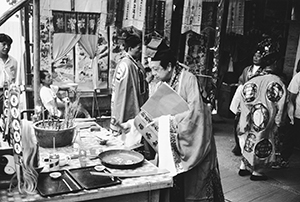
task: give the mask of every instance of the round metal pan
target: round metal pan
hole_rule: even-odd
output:
[[[110,150],[102,152],[99,154],[99,158],[104,166],[111,168],[125,169],[134,168],[141,166],[144,160],[144,156],[143,155],[139,153],[134,151],[128,150],[116,149],[118,150]]]

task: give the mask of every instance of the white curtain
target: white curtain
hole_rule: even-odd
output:
[[[75,1],[75,11],[86,12],[96,12],[100,13],[102,11],[102,7],[106,6],[107,0],[79,0]]]
[[[94,89],[96,89],[98,84],[98,65],[97,61],[98,61],[96,56],[97,46],[98,36],[96,35],[82,35],[80,40],[79,41],[79,42],[81,45],[89,55],[92,60],[93,78],[93,85]]]
[[[98,37],[97,31],[95,35],[89,34],[62,33],[55,33],[53,36],[53,63],[59,60],[71,51],[74,46],[78,43],[83,47],[90,57],[92,61],[93,77],[93,86],[95,90],[98,85],[98,64],[96,56]],[[74,0],[74,12],[80,12],[97,13],[101,14],[101,19],[100,26],[103,26],[103,30],[105,30],[105,26],[107,11],[107,0]],[[63,1],[55,0],[50,0],[52,5],[48,6],[53,10],[61,10],[59,5]],[[64,0],[63,3],[64,10],[69,11],[71,10],[71,6],[70,1],[65,1],[69,3],[65,3]]]
[[[58,0],[43,0],[45,1],[41,1],[41,8],[42,8],[46,10],[70,10],[71,8],[71,0],[62,0],[64,1]]]
[[[53,37],[53,62],[55,62],[59,60],[64,57],[67,53],[69,53],[71,49],[75,46],[78,41],[80,40],[81,36],[80,34],[61,33],[55,33]]]

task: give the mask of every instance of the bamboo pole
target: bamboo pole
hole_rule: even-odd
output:
[[[26,85],[32,85],[32,78],[31,74],[32,74],[31,70],[30,51],[30,35],[29,20],[30,22],[29,13],[29,7],[27,4],[24,8],[24,26],[23,24],[24,31],[25,47],[25,53],[26,68],[24,72],[26,73],[25,82],[26,80]]]
[[[34,44],[33,49],[34,47],[34,52],[33,50],[34,56],[34,69],[33,73],[34,75],[33,77],[34,81],[33,85],[34,93],[34,106],[38,106],[39,96],[40,76],[40,31],[40,1],[38,0],[34,0],[33,3],[33,35],[34,41],[33,39]]]

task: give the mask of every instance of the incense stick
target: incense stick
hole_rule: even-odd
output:
[[[53,150],[55,153],[55,137],[53,137]]]

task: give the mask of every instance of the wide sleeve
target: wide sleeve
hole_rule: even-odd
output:
[[[289,84],[288,89],[289,92],[297,95],[299,92],[300,85],[299,87],[300,81],[300,73],[297,73],[292,79]]]
[[[184,169],[188,170],[204,160],[210,151],[211,147],[212,135],[212,126],[211,115],[210,111],[208,107],[202,100],[199,89],[197,79],[193,74],[187,74],[182,80],[180,95],[185,99],[189,106],[189,110],[180,114],[175,115],[173,121],[176,126],[177,130],[177,145],[182,161]]]
[[[278,109],[275,118],[275,122],[277,126],[281,126],[280,125],[283,119],[284,109],[285,111],[286,100],[287,96],[286,87],[283,83],[284,82],[278,81],[279,86],[275,88],[273,88],[274,93],[272,94],[277,95],[275,94],[281,91],[282,92],[282,96],[280,98],[277,103],[277,107]]]
[[[241,99],[241,95],[242,85],[239,85],[235,92],[235,93],[230,104],[230,108],[229,106],[230,111],[231,111],[235,114],[237,114],[239,110],[240,101]]]

